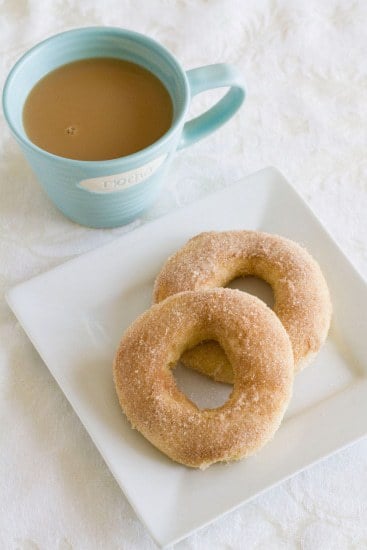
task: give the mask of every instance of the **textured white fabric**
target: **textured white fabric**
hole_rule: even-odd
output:
[[[19,54],[46,36],[73,27],[88,25],[117,25],[147,33],[171,49],[187,68],[222,61],[232,62],[241,69],[248,85],[248,101],[238,116],[210,138],[177,155],[159,202],[141,219],[126,227],[113,230],[89,230],[69,222],[48,202],[1,118],[0,215],[0,287],[2,296],[8,287],[102,244],[147,221],[208,194],[265,165],[275,165],[293,182],[362,273],[367,276],[367,165],[366,161],[367,95],[367,4],[364,0],[234,1],[176,0],[80,0],[6,0],[1,5],[0,52],[2,81]],[[69,404],[1,298],[0,311],[1,458],[0,463],[0,548],[25,550],[116,549],[152,549],[156,547],[127,502]],[[363,549],[367,547],[367,440],[362,441],[286,482],[177,545],[179,550],[259,549],[316,550]],[[195,99],[193,113],[208,105],[218,94],[203,95]]]

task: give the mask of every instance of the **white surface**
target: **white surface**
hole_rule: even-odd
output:
[[[7,299],[37,350],[80,418],[136,512],[160,545],[167,546],[299,470],[367,434],[367,287],[298,196],[276,171],[268,169],[246,178],[243,182],[123,236],[109,244],[17,286],[9,292]],[[257,456],[229,465],[216,465],[204,472],[186,468],[173,462],[152,447],[137,431],[133,431],[120,409],[113,385],[111,367],[115,350],[123,332],[151,303],[154,279],[165,259],[194,235],[206,230],[241,229],[245,224],[247,228],[281,234],[302,243],[319,262],[328,282],[333,302],[333,321],[328,341],[313,364],[296,378],[293,397],[285,419],[275,437]],[[196,391],[197,376],[185,375],[187,394]]]
[[[162,196],[153,209],[130,227],[107,231],[87,230],[65,220],[47,201],[1,119],[0,146],[0,286],[2,297],[8,287],[106,242],[152,218],[233,183],[242,176],[269,164],[277,165],[308,201],[354,263],[367,277],[366,100],[367,6],[365,0],[292,1],[156,1],[85,0],[78,2],[15,0],[1,5],[0,59],[2,80],[20,53],[48,35],[76,26],[102,24],[119,25],[149,34],[169,47],[188,69],[202,64],[224,61],[235,63],[243,72],[248,88],[248,98],[239,115],[209,139],[177,155]],[[132,511],[77,418],[2,299],[0,307],[0,408],[1,422],[0,493],[0,548],[25,550],[46,549],[154,549],[153,542]],[[179,550],[266,549],[338,550],[363,549],[367,546],[367,443],[366,439],[288,481],[176,546]],[[195,98],[194,111],[209,103],[208,93]]]

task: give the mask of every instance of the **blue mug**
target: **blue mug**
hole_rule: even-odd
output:
[[[165,174],[176,150],[189,146],[214,131],[228,120],[238,110],[245,98],[245,90],[241,76],[233,66],[226,64],[216,64],[198,68],[185,72],[173,55],[161,45],[147,36],[121,28],[99,27],[89,27],[69,31],[53,36],[35,46],[20,58],[9,74],[3,92],[3,110],[10,129],[19,143],[29,163],[49,197],[64,215],[77,223],[91,227],[104,228],[119,226],[130,222],[150,206],[158,195]],[[161,80],[169,92],[173,103],[173,122],[168,131],[157,141],[136,153],[116,159],[100,161],[83,161],[65,158],[50,153],[38,147],[28,139],[23,127],[22,116],[23,107],[28,94],[37,82],[48,73],[60,66],[76,60],[93,57],[113,57],[131,61],[148,69]],[[196,94],[216,87],[230,87],[225,96],[205,113],[185,123],[191,99]]]

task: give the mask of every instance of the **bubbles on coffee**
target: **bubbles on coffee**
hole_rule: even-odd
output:
[[[72,125],[65,128],[65,134],[72,136],[77,134],[77,127]]]

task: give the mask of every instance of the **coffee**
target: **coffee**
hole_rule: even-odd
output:
[[[114,58],[91,58],[73,62],[60,67],[48,74],[37,83],[28,95],[23,111],[23,122],[25,131],[31,141],[41,148],[58,156],[81,160],[107,160],[132,154],[152,144],[165,134],[171,125],[173,116],[173,107],[170,95],[162,83],[153,73],[134,63]]]

